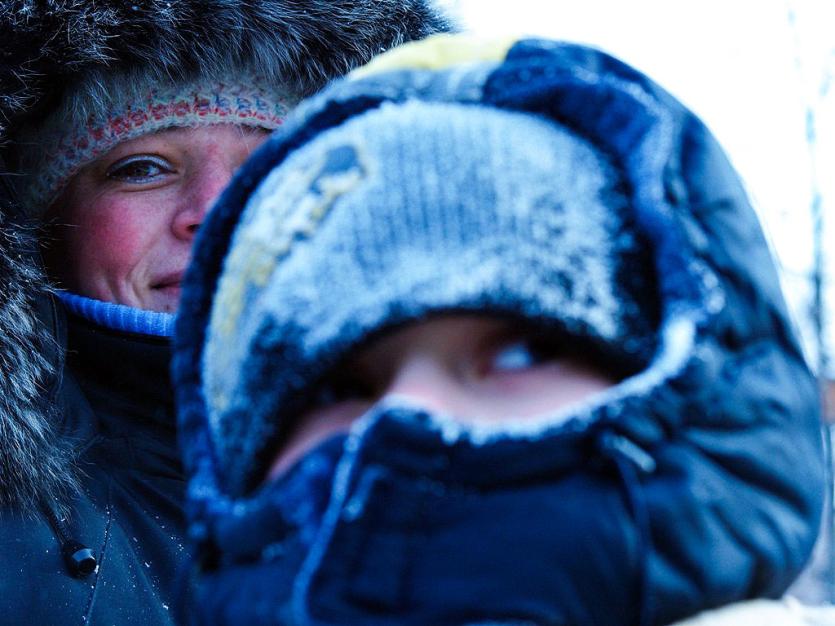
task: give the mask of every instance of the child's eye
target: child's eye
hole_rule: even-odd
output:
[[[120,160],[109,167],[106,172],[106,177],[111,180],[135,184],[144,184],[157,182],[166,175],[174,172],[173,167],[163,158],[153,155],[133,155]]]
[[[560,359],[564,356],[564,348],[555,341],[531,335],[513,338],[502,343],[493,351],[489,361],[488,371],[496,372],[510,372],[526,370]]]
[[[335,375],[326,379],[318,388],[313,399],[313,405],[318,408],[324,408],[345,401],[374,399],[375,392],[371,385],[358,378],[346,375]]]

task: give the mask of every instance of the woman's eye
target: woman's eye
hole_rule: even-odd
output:
[[[532,336],[516,338],[505,342],[494,350],[489,361],[489,370],[495,372],[510,372],[530,369],[559,359],[564,357],[564,349],[556,342]]]
[[[151,155],[135,155],[116,162],[107,169],[106,174],[108,179],[126,183],[141,184],[156,182],[168,174],[173,173],[173,167],[164,159]]]

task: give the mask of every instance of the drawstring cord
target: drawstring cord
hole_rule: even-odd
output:
[[[639,576],[639,603],[638,626],[650,626],[652,622],[652,612],[649,584],[648,559],[652,544],[647,506],[643,496],[639,474],[649,474],[655,470],[656,464],[651,455],[627,438],[606,431],[600,436],[599,444],[601,452],[613,462],[617,470],[630,513],[638,530]]]
[[[96,570],[98,563],[93,551],[71,536],[65,518],[59,516],[48,504],[41,502],[41,509],[55,535],[58,540],[64,561],[70,573],[76,578],[85,578]]]

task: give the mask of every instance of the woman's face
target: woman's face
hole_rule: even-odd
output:
[[[56,239],[46,250],[47,266],[65,287],[76,293],[101,300],[154,311],[175,312],[178,306],[182,276],[189,260],[193,239],[209,208],[240,165],[268,135],[267,131],[233,124],[220,124],[193,128],[169,129],[123,142],[76,174],[53,209]]]

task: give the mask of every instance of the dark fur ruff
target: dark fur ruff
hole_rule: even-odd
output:
[[[431,0],[114,0],[110,2],[74,0],[0,0],[0,135],[0,144],[18,120],[49,106],[72,81],[96,71],[128,71],[140,67],[157,73],[160,77],[185,78],[193,74],[224,75],[230,67],[253,66],[268,80],[277,80],[306,95],[390,47],[452,28],[449,22]]]
[[[62,497],[73,488],[74,480],[67,456],[53,432],[53,421],[47,407],[45,386],[50,382],[53,368],[44,356],[52,339],[43,327],[38,324],[32,309],[32,299],[42,283],[42,277],[28,260],[26,238],[20,229],[9,226],[0,213],[0,505],[4,511],[10,506],[20,512],[32,513],[40,503],[48,503],[53,508],[61,508]]]
[[[426,0],[0,0],[0,149],[0,155],[15,161],[14,130],[24,123],[35,124],[55,108],[67,88],[82,80],[100,82],[105,92],[109,75],[129,76],[136,72],[151,78],[186,80],[195,75],[227,76],[243,67],[255,68],[267,80],[278,81],[300,94],[312,92],[387,48],[452,28],[441,12]],[[0,505],[10,505],[30,513],[42,502],[55,501],[73,485],[71,466],[50,426],[52,420],[44,401],[44,385],[51,372],[42,347],[51,338],[36,325],[30,299],[44,281],[23,255],[20,231],[11,229],[2,216],[11,214],[0,207]],[[0,175],[9,172],[0,165]]]

